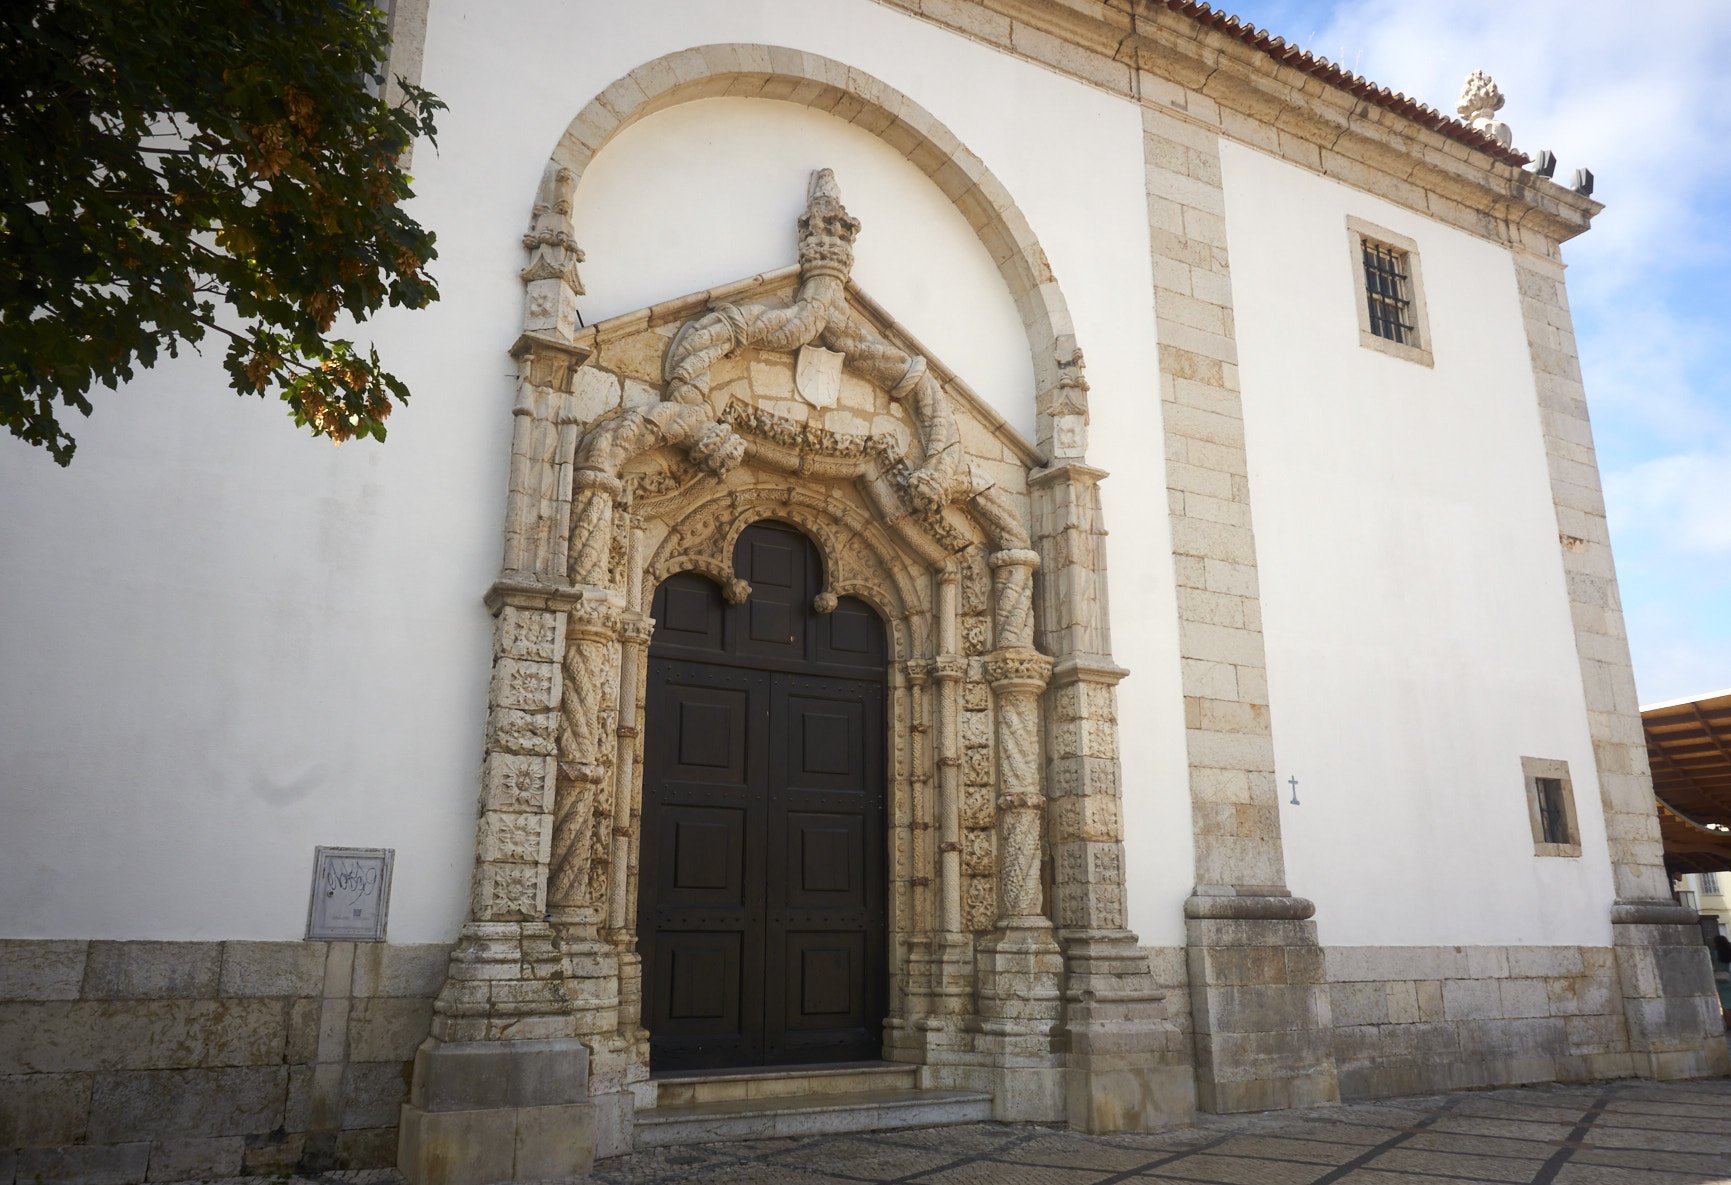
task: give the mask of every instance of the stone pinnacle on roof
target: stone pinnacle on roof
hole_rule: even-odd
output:
[[[1505,104],[1505,98],[1493,79],[1483,70],[1470,73],[1464,83],[1455,108],[1461,117],[1475,129],[1493,138],[1506,147],[1512,146],[1512,132],[1508,124],[1495,118],[1495,114]]]

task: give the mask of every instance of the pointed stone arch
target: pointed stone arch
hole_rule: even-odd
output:
[[[1007,189],[976,154],[927,109],[869,73],[827,57],[782,46],[727,42],[690,48],[643,63],[603,90],[572,119],[551,155],[546,185],[551,188],[560,170],[570,173],[573,188],[594,158],[616,134],[649,115],[686,102],[715,97],[756,98],[805,105],[858,126],[893,147],[930,178],[963,215],[993,259],[1013,299],[1026,331],[1035,380],[1036,444],[1048,458],[1081,460],[1085,452],[1086,387],[1080,383],[1080,356],[1068,307],[1037,237]]]

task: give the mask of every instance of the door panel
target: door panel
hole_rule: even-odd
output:
[[[761,899],[768,764],[766,758],[769,675],[705,663],[653,658],[650,663],[648,717],[669,727],[672,736],[645,746],[645,800],[640,861],[640,936],[646,979],[645,1018],[654,1037],[656,1058],[671,1068],[687,1065],[730,1064],[762,1057],[763,908]]]
[[[670,578],[656,591],[646,724],[638,925],[644,972],[644,1013],[656,1070],[867,1059],[878,1056],[887,994],[884,671],[886,648],[882,623],[868,605],[847,597],[827,616],[811,609],[823,577],[815,548],[797,530],[760,523],[741,533],[734,566],[753,590],[744,605],[725,605],[714,583],[690,573]]]

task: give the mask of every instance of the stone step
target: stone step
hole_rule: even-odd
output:
[[[746,1098],[660,1107],[636,1112],[635,1145],[640,1149],[675,1145],[949,1125],[990,1120],[993,1101],[988,1093],[902,1089],[821,1094],[802,1097]]]
[[[836,1065],[779,1067],[773,1070],[656,1076],[658,1107],[733,1100],[912,1089],[916,1086],[917,1066],[882,1062],[862,1062]]]

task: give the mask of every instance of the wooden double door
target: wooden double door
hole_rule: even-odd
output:
[[[886,995],[885,685],[886,647],[882,623],[867,604],[844,596],[830,613],[816,613],[812,600],[822,588],[820,557],[805,535],[780,523],[757,523],[741,534],[733,568],[752,588],[743,604],[727,605],[713,581],[691,573],[672,576],[655,592],[648,678],[638,923],[652,1069],[659,1071],[873,1059],[879,1056]]]

